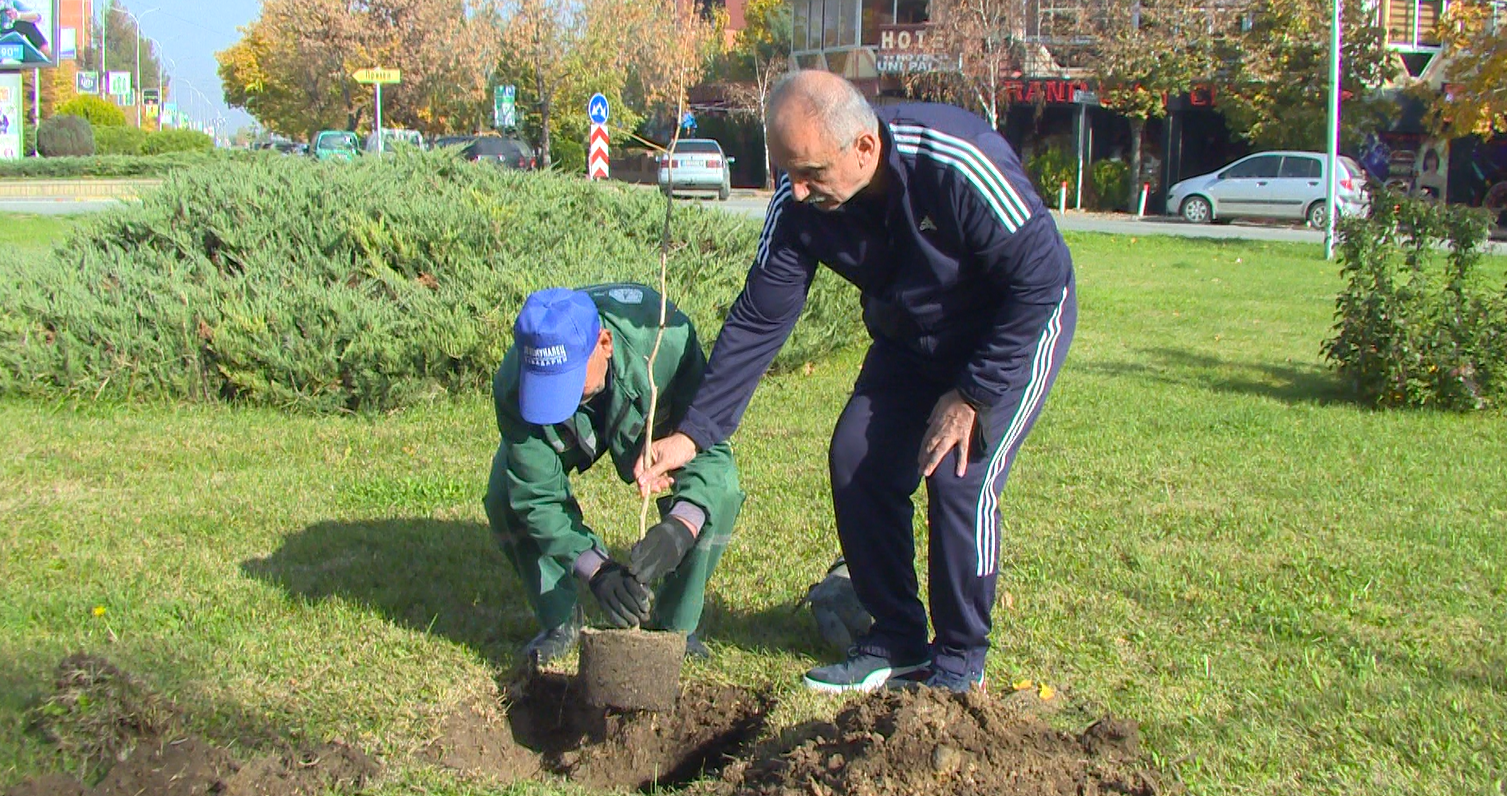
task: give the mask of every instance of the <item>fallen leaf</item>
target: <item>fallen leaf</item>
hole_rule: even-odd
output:
[[[1042,684],[1039,690],[1039,697],[1044,701],[1049,701],[1055,696],[1056,692],[1050,685]]]
[[[1015,682],[1012,687],[1014,691],[1018,691],[1031,690],[1034,686],[1033,680],[1025,679]]]

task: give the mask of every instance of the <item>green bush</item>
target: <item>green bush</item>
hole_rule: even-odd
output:
[[[242,402],[318,411],[386,410],[450,393],[485,390],[508,344],[515,313],[528,293],[544,287],[628,280],[655,283],[665,200],[656,193],[547,173],[522,173],[465,163],[453,153],[400,151],[388,157],[327,164],[280,156],[245,158],[173,173],[137,206],[120,207],[82,223],[47,257],[0,256],[0,394],[145,395]],[[754,257],[759,225],[753,221],[681,204],[674,215],[669,294],[691,316],[709,346]],[[864,338],[854,289],[823,273],[813,288],[804,319],[776,364],[795,367]]]
[[[36,155],[36,142],[37,126],[28,121],[24,125],[22,130],[23,146],[23,154],[25,158],[30,158]],[[0,161],[1,165],[5,161]]]
[[[568,175],[584,175],[586,171],[586,150],[583,142],[571,137],[558,136],[552,138],[551,147],[552,169]]]
[[[1382,190],[1373,195],[1370,217],[1343,217],[1339,220],[1341,257],[1346,285],[1337,298],[1335,336],[1324,344],[1323,353],[1363,402],[1382,407],[1436,407],[1455,410],[1483,409],[1499,404],[1507,390],[1507,292],[1496,292],[1484,285],[1476,269],[1488,230],[1488,218],[1477,209],[1404,197]]]
[[[142,154],[143,143],[147,140],[148,133],[140,128],[120,126],[122,127],[100,127],[95,132],[95,150],[97,155],[115,155],[138,156]]]
[[[1093,206],[1099,210],[1124,210],[1130,189],[1129,180],[1129,164],[1118,160],[1102,160],[1093,164],[1090,170],[1092,186]]]
[[[13,161],[0,161],[0,179],[136,178],[145,177],[160,177],[178,169],[201,166],[231,159],[252,159],[263,156],[277,157],[277,155],[229,150],[216,150],[212,152],[182,152],[151,156],[119,156],[101,155],[90,157],[52,158],[35,158]]]
[[[123,127],[127,124],[124,110],[114,103],[92,95],[79,95],[57,107],[56,114],[61,115],[74,115],[87,119],[94,128],[111,127]]]
[[[88,121],[81,117],[70,115],[57,115],[43,122],[38,128],[37,141],[38,152],[45,157],[87,156],[94,154],[94,139],[92,129]]]
[[[141,149],[141,155],[157,155],[175,152],[208,152],[214,150],[214,143],[211,137],[199,131],[180,129],[166,129],[151,133],[146,139]]]
[[[1026,165],[1028,173],[1036,187],[1044,203],[1055,210],[1059,205],[1059,194],[1063,181],[1068,184],[1068,202],[1070,207],[1075,205],[1078,167],[1076,157],[1064,149],[1054,147],[1046,149],[1030,159]]]

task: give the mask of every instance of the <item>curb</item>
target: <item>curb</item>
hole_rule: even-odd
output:
[[[0,199],[71,199],[84,201],[93,200],[138,198],[142,192],[160,187],[162,179],[98,179],[94,180],[0,180]]]

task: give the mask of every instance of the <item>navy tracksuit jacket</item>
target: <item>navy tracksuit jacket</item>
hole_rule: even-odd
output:
[[[787,178],[772,198],[753,266],[713,349],[706,376],[680,428],[703,450],[727,438],[737,426],[756,385],[799,317],[818,263],[824,264],[861,289],[865,323],[874,341],[832,439],[829,462],[837,530],[857,594],[876,621],[866,648],[908,661],[927,656],[927,613],[917,596],[911,498],[921,479],[917,459],[931,411],[941,396],[953,388],[981,411],[966,476],[956,477],[956,450],[929,477],[930,597],[934,666],[974,678],[982,675],[995,591],[1000,536],[998,499],[1014,456],[1038,415],[1071,341],[1077,316],[1073,269],[1067,247],[1007,142],[981,118],[950,105],[910,104],[877,108],[889,187],[884,203],[855,198],[831,213],[794,201]]]

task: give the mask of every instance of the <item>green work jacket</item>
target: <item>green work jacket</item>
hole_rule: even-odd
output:
[[[526,422],[520,414],[518,396],[520,356],[516,344],[508,352],[493,381],[495,411],[501,438],[500,453],[506,456],[504,467],[504,488],[511,521],[518,524],[509,531],[534,539],[543,553],[568,568],[582,552],[593,547],[606,551],[601,539],[585,524],[578,504],[571,493],[568,478],[572,472],[584,472],[605,454],[610,456],[622,481],[632,483],[634,466],[642,448],[651,395],[647,362],[658,329],[659,293],[638,284],[611,284],[582,288],[596,303],[604,328],[612,330],[614,343],[603,413],[603,432],[598,440],[588,415],[580,410],[564,422],[546,427]],[[655,362],[655,382],[661,389],[653,428],[655,440],[674,432],[701,383],[706,362],[691,321],[671,304],[667,306],[666,327]],[[665,509],[679,499],[695,504],[708,514],[702,531],[728,532],[742,499],[730,448],[725,442],[700,452],[676,475],[670,501],[660,501]]]

